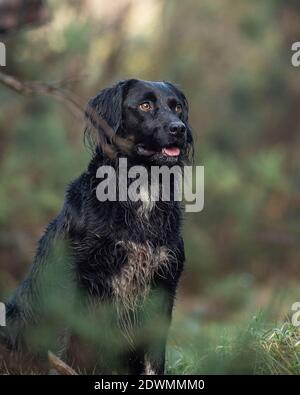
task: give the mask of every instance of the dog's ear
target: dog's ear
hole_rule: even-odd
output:
[[[87,124],[85,131],[85,141],[87,141],[92,149],[101,146],[102,148],[113,141],[114,137],[121,125],[122,121],[122,114],[123,100],[129,88],[135,80],[133,79],[121,81],[111,87],[103,89],[99,94],[89,100],[85,113]],[[98,133],[94,133],[96,129]]]
[[[97,124],[97,121],[99,118],[104,120],[113,131],[116,132],[120,126],[122,119],[122,111],[123,93],[123,89],[125,85],[125,81],[121,81],[111,87],[103,89],[99,94],[89,100],[87,108],[85,113],[86,119],[92,123],[94,127],[98,130],[102,128],[102,124]],[[91,116],[94,114],[94,117]]]

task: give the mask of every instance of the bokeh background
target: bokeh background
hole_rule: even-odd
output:
[[[276,328],[270,333],[285,337],[287,328],[281,326],[291,313],[291,305],[300,299],[300,225],[300,69],[291,65],[291,44],[300,40],[300,6],[297,0],[136,0],[87,0],[11,1],[1,0],[0,5],[0,40],[7,46],[7,67],[1,67],[0,71],[26,81],[43,81],[66,91],[83,104],[100,90],[118,80],[134,77],[149,80],[167,80],[177,83],[187,95],[190,105],[190,119],[196,138],[195,164],[205,165],[205,206],[203,212],[186,214],[185,233],[187,264],[178,295],[168,350],[168,366],[171,372],[185,373],[244,372],[256,373],[272,365],[257,364],[257,347],[244,346],[244,340],[269,328]],[[83,144],[83,122],[65,103],[44,95],[18,94],[0,83],[0,300],[4,300],[21,280],[31,264],[37,242],[45,226],[60,210],[66,185],[83,171],[88,162],[90,154]],[[293,360],[287,365],[292,373],[300,371],[300,355],[297,348],[298,335],[293,332]]]

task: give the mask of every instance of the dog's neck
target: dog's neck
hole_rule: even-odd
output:
[[[136,202],[129,198],[128,201],[120,201],[119,203],[123,206],[128,204],[129,207],[135,210],[138,215],[149,219],[151,213],[155,207],[160,208],[161,204],[164,210],[170,206],[170,208],[179,205],[179,201],[174,201],[174,180],[172,180],[170,187],[171,193],[169,201],[162,201],[162,182],[152,182],[151,171],[151,166],[149,165],[142,166],[147,170],[148,174],[147,180],[140,185],[139,192],[140,200]],[[96,177],[97,170],[102,166],[111,166],[115,170],[117,185],[118,188],[120,178],[125,176],[120,172],[119,159],[127,159],[127,172],[134,166],[138,165],[127,158],[123,157],[112,160],[99,151],[95,153],[95,154],[88,167],[88,173],[92,181],[92,187],[95,188],[102,180]],[[135,180],[127,177],[127,182],[128,188]]]

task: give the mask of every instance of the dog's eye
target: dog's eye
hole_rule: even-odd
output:
[[[182,106],[179,104],[178,103],[175,107],[175,112],[180,113],[182,110]]]
[[[141,103],[139,106],[139,107],[141,110],[146,112],[151,110],[152,108],[152,107],[151,103],[147,102],[143,102],[145,103]]]

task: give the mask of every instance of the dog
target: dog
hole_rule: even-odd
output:
[[[155,82],[132,79],[118,82],[113,86],[103,90],[89,101],[85,115],[87,124],[85,131],[86,140],[91,148],[92,157],[86,171],[68,186],[62,211],[48,226],[39,243],[32,267],[25,279],[7,303],[7,327],[0,329],[0,340],[14,357],[28,365],[28,361],[41,364],[46,358],[46,351],[50,349],[74,367],[89,372],[119,372],[129,374],[164,374],[166,342],[178,283],[185,261],[184,245],[181,232],[182,220],[182,204],[174,199],[152,201],[149,193],[150,181],[139,189],[144,198],[136,201],[99,201],[96,195],[97,186],[104,179],[97,177],[97,170],[106,165],[118,170],[120,158],[126,158],[129,168],[137,165],[149,169],[153,166],[182,166],[190,161],[193,149],[193,139],[188,117],[188,103],[186,97],[178,87],[168,82]],[[80,327],[84,325],[91,331],[82,335]]]

